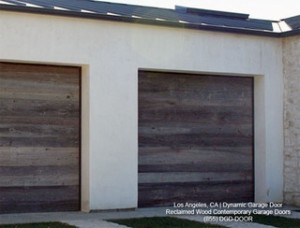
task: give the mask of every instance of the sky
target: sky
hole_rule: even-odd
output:
[[[101,0],[103,1],[123,3],[130,4],[152,6],[156,7],[169,8],[174,8],[175,5],[179,5],[192,7],[197,8],[219,10],[223,11],[236,12],[250,14],[250,18],[277,20],[293,16],[300,15],[300,0]]]

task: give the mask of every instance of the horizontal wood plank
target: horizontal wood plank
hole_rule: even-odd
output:
[[[60,166],[55,165],[53,166],[18,166],[14,167],[12,166],[4,167],[0,167],[1,176],[0,183],[0,187],[13,187],[32,186],[30,187],[37,186],[59,186],[78,185],[79,181],[79,177],[78,172],[79,168],[79,164],[73,165],[66,166],[68,165]]]
[[[208,123],[199,125],[191,124],[184,122],[181,127],[179,124],[164,123],[158,124],[151,123],[151,126],[144,123],[146,126],[142,124],[140,125],[138,130],[140,134],[145,136],[150,135],[150,136],[154,134],[157,135],[166,135],[171,134],[169,135],[184,134],[198,134],[219,135],[226,134],[239,136],[243,136],[252,135],[252,128],[251,124],[246,124],[237,126],[233,124],[210,124]]]
[[[233,163],[228,164],[220,162],[210,162],[212,163],[207,163],[199,164],[195,163],[187,164],[171,164],[163,165],[159,164],[149,165],[138,165],[138,169],[139,173],[145,173],[154,172],[158,173],[163,172],[215,172],[217,173],[226,171],[228,172],[232,172],[249,171],[253,170],[253,166],[251,165],[244,165],[244,166],[239,164]]]
[[[62,81],[64,79],[69,79],[65,76],[69,76],[73,78],[77,78],[77,82],[78,80],[78,75],[80,75],[80,68],[76,67],[57,66],[51,65],[24,64],[20,63],[20,64],[16,63],[0,62],[0,66],[1,78],[3,78],[3,75],[10,74],[15,77],[19,77],[18,73],[27,73],[33,77],[33,81],[42,80],[46,79],[44,78],[46,77],[41,77],[41,75],[52,75],[51,79],[53,80],[53,74],[57,77],[62,77]],[[31,78],[27,76],[24,80],[28,80]]]
[[[30,116],[45,117],[49,116],[62,117],[66,118],[69,117],[74,117],[79,115],[79,103],[75,101],[64,101],[36,100],[20,99],[0,98],[0,103],[1,107],[0,112],[0,116]]]
[[[28,88],[24,88],[20,89],[20,86],[14,86],[16,87],[9,86],[2,88],[0,92],[0,96],[1,98],[10,99],[16,99],[37,100],[50,101],[48,100],[55,101],[60,101],[66,99],[70,100],[71,101],[75,101],[79,99],[79,94],[75,92],[78,88],[77,87],[63,88],[56,87],[42,88],[40,87],[34,90],[32,90],[32,86],[28,85]],[[1,84],[1,79],[0,82]]]
[[[80,83],[80,68],[59,66],[6,63],[0,62],[0,213],[34,212],[53,211],[79,210],[80,204],[79,192],[80,188]]]
[[[228,182],[210,183],[206,184],[194,182],[174,183],[155,183],[139,184],[138,207],[164,206],[173,206],[174,202],[238,202],[249,202],[253,201],[253,186],[252,182],[242,181],[236,182]]]
[[[164,173],[166,172],[158,173],[140,173],[138,179],[138,184],[153,183],[181,183],[190,182],[188,183],[196,182],[200,184],[220,182],[227,182],[248,181],[252,181],[253,177],[253,173],[248,171],[249,172],[202,172],[204,173],[198,172],[174,172]]]
[[[80,140],[78,135],[74,136],[70,135],[71,136],[68,135],[64,137],[57,136],[53,137],[30,137],[32,138],[24,137],[0,137],[0,147],[10,147],[8,146],[15,147],[48,147],[46,146],[53,147],[79,147]]]
[[[184,134],[154,135],[156,134],[150,135],[140,135],[138,139],[140,147],[146,147],[151,146],[155,147],[166,146],[204,146],[202,147],[209,146],[228,146],[237,147],[246,145],[250,145],[252,142],[252,135],[245,135],[229,134],[223,134],[223,136],[215,134],[210,134],[204,133],[202,134]]]
[[[139,95],[138,106],[139,112],[138,116],[139,120],[138,138],[139,152],[138,164],[139,180],[139,206],[170,206],[173,202],[200,201],[204,202],[217,201],[253,201],[253,90],[253,77],[233,77],[172,73],[148,72],[140,71],[139,76]]]
[[[70,117],[67,118],[63,116],[58,116],[60,117],[54,116],[26,116],[26,119],[22,116],[1,116],[1,124],[13,124],[13,125],[17,124],[21,126],[24,125],[46,125],[65,126],[78,126],[80,121],[79,122],[78,116]]]
[[[19,125],[9,124],[1,124],[0,122],[0,137],[51,137],[60,135],[61,136],[78,134],[79,128],[78,124],[74,124],[73,126],[62,126],[57,123],[56,125],[34,125],[26,124],[28,125],[23,125],[17,124]]]
[[[161,165],[184,164],[191,165],[193,164],[204,165],[208,163],[219,164],[226,164],[230,165],[231,164],[238,163],[242,166],[246,166],[251,167],[252,163],[252,158],[251,154],[247,153],[239,153],[239,151],[226,151],[222,150],[218,151],[217,149],[213,150],[208,150],[202,147],[189,149],[190,148],[180,148],[172,147],[167,149],[161,150],[158,148],[153,147],[151,152],[144,152],[142,147],[141,152],[139,156],[139,165]],[[161,159],[165,157],[169,159]],[[154,152],[155,148],[157,150]],[[252,148],[248,148],[248,150]]]
[[[78,165],[79,161],[79,149],[76,147],[1,147],[0,157],[0,161],[1,167],[16,166],[31,166],[29,167],[38,166],[65,166]]]
[[[38,186],[33,187],[27,186],[22,187],[0,187],[0,209],[1,213],[15,213],[42,212],[65,211],[75,211],[79,210],[80,205],[78,199],[79,195],[79,191],[78,186]]]

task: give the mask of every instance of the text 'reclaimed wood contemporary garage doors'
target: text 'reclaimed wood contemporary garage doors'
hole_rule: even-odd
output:
[[[253,201],[254,196],[253,171],[253,77],[234,77],[148,72],[139,72],[139,79],[139,155],[138,159],[139,181],[138,201],[140,207],[149,206],[161,206],[172,205],[176,202],[213,202],[217,201],[236,202],[244,202]]]
[[[79,202],[80,142],[80,68],[70,67],[35,65],[0,63],[0,213],[80,210]]]

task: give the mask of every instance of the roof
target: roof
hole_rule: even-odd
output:
[[[197,29],[206,30],[229,32],[278,37],[291,35],[300,34],[300,16],[293,17],[278,21],[275,21],[249,18],[249,14],[244,14],[210,10],[191,8],[177,5],[175,9],[168,9],[133,5],[113,3],[91,0],[0,0],[0,10],[5,10],[23,12],[46,14],[89,18],[138,23]]]
[[[285,22],[290,26],[292,30],[296,30],[298,29],[299,31],[300,27],[300,15],[298,16],[292,17],[284,19]]]

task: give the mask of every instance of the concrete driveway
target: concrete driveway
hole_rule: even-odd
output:
[[[127,227],[113,223],[105,221],[110,219],[131,218],[145,217],[162,216],[166,216],[165,212],[166,208],[144,208],[138,209],[125,211],[93,212],[94,213],[74,212],[66,212],[44,213],[10,214],[4,214],[0,215],[0,224],[11,224],[26,223],[45,222],[58,221],[74,225],[80,228],[110,228]],[[220,223],[215,223],[217,224],[235,228],[258,228],[273,227],[255,223],[233,222],[224,222]],[[198,216],[177,216],[177,217],[196,221],[203,222],[203,216],[196,215]],[[290,217],[296,218],[300,218],[300,213],[294,212]]]

